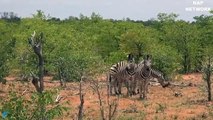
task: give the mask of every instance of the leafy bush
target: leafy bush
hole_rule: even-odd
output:
[[[88,52],[82,52],[78,53],[74,53],[65,57],[59,57],[55,63],[56,63],[55,65],[57,69],[61,70],[63,77],[68,81],[76,81],[80,80],[81,76],[86,74],[87,75],[92,75],[102,73],[102,72],[104,68],[99,66],[103,65],[103,60],[101,60],[101,58],[97,56],[95,56]]]
[[[67,108],[61,105],[55,103],[54,100],[53,95],[54,97],[54,91],[47,91],[41,94],[39,93],[36,93],[32,94],[31,98],[28,99],[23,96],[19,95],[18,94],[14,92],[10,92],[9,99],[4,101],[2,108],[0,108],[1,113],[4,113],[5,120],[41,120],[46,119],[50,120],[54,118],[63,114],[63,111],[67,110]]]
[[[0,82],[4,82],[3,83],[5,82],[4,77],[6,77],[7,76],[9,72],[9,68],[8,63],[11,58],[13,58],[14,54],[14,49],[16,42],[16,40],[14,39],[4,41],[0,39],[1,48],[0,49],[0,56],[1,54],[0,61]]]
[[[124,52],[117,51],[119,52],[111,52],[110,55],[107,60],[108,64],[112,65],[113,64],[120,62],[118,61],[126,60],[126,54],[122,53]]]
[[[155,47],[152,52],[153,58],[153,67],[158,70],[164,73],[165,77],[171,78],[176,72],[177,74],[178,68],[178,66],[180,66],[179,60],[180,62],[180,57],[175,50],[174,51],[171,47],[167,46],[159,45]]]

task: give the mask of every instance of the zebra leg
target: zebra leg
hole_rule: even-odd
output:
[[[108,83],[108,92],[111,96],[112,94],[112,80],[110,75],[108,73],[107,77]]]
[[[137,90],[137,94],[140,94],[140,86],[138,86]]]
[[[129,95],[132,96],[133,94],[133,81],[131,81],[133,80],[129,81]]]
[[[130,89],[130,93],[131,97],[133,95],[135,95],[134,86],[134,81],[132,79],[130,82],[129,88],[130,86],[129,91]]]
[[[133,95],[136,95],[136,92],[137,80],[133,79],[132,92]]]
[[[116,79],[113,84],[114,90],[114,92],[117,96],[119,94],[118,90],[119,84],[117,79]]]
[[[124,81],[125,86],[127,89],[127,96],[130,96],[130,88],[129,84],[130,86],[129,82],[130,82],[128,79]]]
[[[113,92],[112,88],[113,90],[114,88],[114,94],[117,95],[118,93],[118,89],[117,91],[118,87],[118,79],[112,76],[109,76],[109,82],[110,80],[109,85],[109,87],[110,91],[109,89],[110,95],[113,95],[112,90]]]
[[[128,92],[129,96],[132,96],[133,94],[133,85],[132,81],[129,81],[128,86],[129,90],[128,88]]]
[[[107,91],[109,95],[112,95],[112,87],[111,83],[108,83],[108,89],[107,87],[108,91]]]
[[[146,81],[145,86],[146,84],[146,93],[149,93],[148,87],[149,83],[149,81]]]
[[[139,85],[139,89],[140,99],[143,99],[143,81],[140,80]]]
[[[131,77],[130,79],[129,79],[126,81],[127,85],[126,84],[127,90],[127,94],[128,96],[132,96],[133,94],[133,82]]]
[[[114,95],[113,94],[112,90],[113,91],[112,89],[114,89],[114,94],[117,94],[117,88],[116,90],[117,86],[117,79],[114,77],[110,75],[108,75],[109,83],[109,91],[110,95]]]
[[[147,99],[148,86],[149,82],[147,79],[144,81],[144,99]]]
[[[139,94],[140,94],[140,82],[141,81],[137,80],[136,86],[135,90],[136,88],[136,93]]]
[[[146,99],[146,80],[143,80],[142,85],[142,92],[143,98],[141,99]]]
[[[122,82],[120,80],[117,82],[118,90],[118,94],[122,95],[120,94],[122,94],[121,90],[122,92],[121,88],[122,90]]]

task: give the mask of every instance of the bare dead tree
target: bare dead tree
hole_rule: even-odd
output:
[[[42,52],[43,35],[43,33],[40,33],[40,35],[36,36],[36,32],[34,30],[34,32],[28,40],[28,41],[32,48],[35,54],[37,55],[38,59],[38,73],[36,77],[36,75],[32,75],[33,79],[32,82],[35,87],[37,91],[38,92],[42,94],[42,93],[44,89],[44,83],[43,79],[44,75],[44,60]],[[44,113],[45,109],[46,109],[44,105],[41,105],[40,108],[41,116],[41,120],[46,120],[46,116],[45,116],[41,113]]]
[[[32,71],[31,73],[32,79],[32,83],[38,92],[40,91],[39,83],[39,79]]]
[[[83,80],[82,82],[83,77],[81,77],[79,88],[79,92],[80,102],[78,116],[78,120],[83,120],[83,113],[84,99],[84,94],[82,92],[82,84]]]
[[[99,82],[94,80],[90,80],[91,88],[97,93],[98,97],[100,110],[101,114],[102,120],[106,120],[104,112],[104,108],[102,99],[101,95]]]
[[[34,30],[34,32],[28,40],[28,41],[32,48],[34,52],[38,57],[38,65],[39,71],[38,73],[39,79],[38,79],[34,77],[32,82],[36,89],[39,93],[43,93],[42,92],[44,89],[44,85],[43,81],[44,71],[43,73],[44,69],[44,61],[42,51],[43,34],[44,33],[40,33],[40,35],[38,36],[36,36],[36,32]]]
[[[101,94],[100,88],[102,87],[99,81],[97,80],[90,79],[89,81],[91,85],[90,85],[93,90],[94,90],[98,97],[100,111],[101,115],[101,119],[104,120],[112,120],[114,118],[117,111],[119,101],[119,97],[118,95],[116,99],[111,99],[110,93],[109,89],[110,90],[108,86],[107,87],[107,100],[108,101],[104,102],[102,97]],[[108,108],[108,110],[103,108],[106,107]],[[104,104],[105,103],[107,104]]]
[[[112,120],[115,115],[115,114],[117,111],[119,101],[119,97],[118,95],[116,100],[115,98],[112,102],[111,100],[110,91],[109,85],[108,84],[107,91],[107,98],[108,112],[108,120]]]

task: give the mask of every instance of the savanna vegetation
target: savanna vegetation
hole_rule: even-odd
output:
[[[178,19],[178,15],[173,13],[169,14],[163,13],[159,13],[156,19],[151,19],[147,21],[137,21],[127,18],[122,20],[104,19],[99,14],[93,13],[89,17],[81,14],[79,17],[75,17],[71,16],[63,20],[47,15],[39,9],[32,17],[26,18],[19,18],[16,14],[7,12],[1,13],[0,26],[0,80],[2,83],[6,83],[5,77],[11,74],[18,76],[23,80],[26,79],[33,74],[39,73],[38,59],[32,48],[30,38],[35,31],[38,38],[42,33],[42,44],[43,70],[45,75],[50,75],[54,76],[54,80],[62,79],[66,81],[80,81],[83,75],[93,77],[106,73],[111,65],[122,60],[126,60],[127,54],[132,53],[135,57],[136,62],[139,62],[147,54],[152,55],[153,61],[153,68],[160,70],[166,75],[166,77],[172,80],[176,74],[182,73],[199,72],[204,72],[204,78],[208,84],[211,84],[211,73],[213,69],[213,11],[208,15],[195,16],[193,22],[186,21]],[[43,113],[49,115],[51,119],[55,114],[52,115],[45,112]],[[209,91],[211,91],[211,86],[208,85]],[[207,99],[211,100],[211,96]]]
[[[178,19],[178,15],[172,13],[172,14],[159,13],[156,19],[152,19],[147,21],[135,21],[128,18],[122,20],[104,19],[99,15],[94,13],[89,17],[82,15],[82,14],[78,17],[71,16],[65,20],[45,15],[42,11],[38,10],[31,18],[19,18],[13,13],[2,13],[0,22],[1,28],[1,69],[1,75],[1,79],[6,76],[7,71],[14,72],[25,75],[32,71],[36,70],[36,57],[29,46],[28,40],[35,30],[38,35],[42,32],[44,36],[43,47],[45,70],[56,75],[60,66],[64,67],[63,71],[69,81],[79,80],[79,76],[83,73],[88,73],[88,71],[95,73],[102,73],[107,70],[110,65],[126,58],[126,55],[130,53],[135,54],[137,63],[145,54],[151,54],[154,59],[153,67],[157,68],[165,73],[169,76],[175,73],[187,73],[202,70],[202,63],[206,61],[206,57],[211,56],[213,43],[212,38],[213,34],[212,15],[206,16],[203,15],[194,17],[195,22],[190,22]]]

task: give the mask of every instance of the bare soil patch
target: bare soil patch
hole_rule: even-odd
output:
[[[150,120],[174,120],[192,120],[203,119],[212,120],[211,109],[210,108],[213,104],[212,102],[206,102],[207,97],[205,91],[205,83],[202,79],[202,75],[198,73],[192,73],[194,74],[181,75],[182,79],[174,82],[180,84],[185,84],[188,86],[175,86],[168,88],[163,88],[160,86],[149,86],[148,100],[140,100],[138,95],[131,97],[126,97],[126,91],[124,86],[123,89],[123,96],[119,96],[119,102],[118,109],[116,115],[116,119],[125,120],[143,120],[141,119]],[[61,89],[58,81],[52,81],[52,77],[45,77],[45,89],[58,89],[58,94],[63,97],[59,103],[68,102],[67,107],[71,108],[63,115],[57,120],[65,120],[76,119],[78,111],[78,106],[80,103],[78,86],[79,88],[79,83],[67,83],[67,89]],[[100,111],[98,97],[96,93],[90,86],[89,82],[83,82],[83,91],[85,95],[84,112],[84,118],[90,120],[100,120]],[[0,91],[0,97],[3,99],[8,99],[8,91],[10,90],[17,91],[17,93],[24,94],[26,97],[35,92],[34,86],[29,82],[21,82],[16,80],[17,78],[12,76],[11,78],[10,76],[6,78],[8,80],[6,85],[1,85]],[[105,80],[105,76],[101,76],[99,81],[101,86],[100,88],[102,100],[104,101],[104,105],[106,105],[107,95],[107,84]],[[116,96],[112,96],[111,99],[116,98]]]

